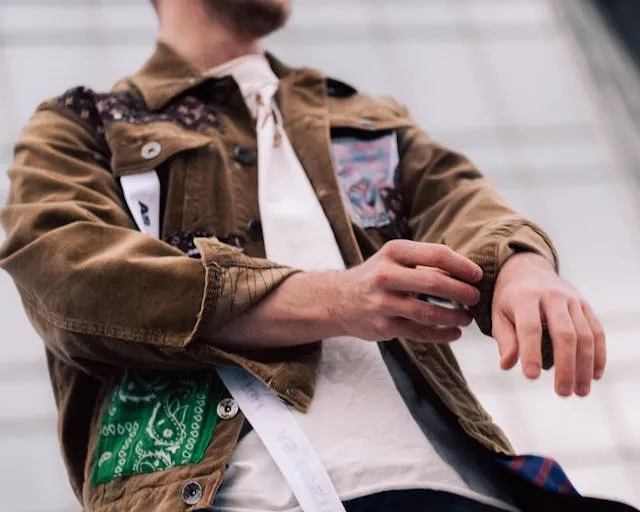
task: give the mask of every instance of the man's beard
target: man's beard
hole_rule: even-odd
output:
[[[249,39],[255,39],[263,37],[275,31],[283,26],[287,20],[289,13],[288,3],[275,0],[205,0],[205,3],[214,17],[243,37]]]

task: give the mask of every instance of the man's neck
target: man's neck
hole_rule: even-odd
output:
[[[207,12],[202,2],[195,0],[183,0],[179,2],[164,2],[162,15],[161,32],[162,39],[196,67],[203,72],[220,65],[230,60],[246,55],[259,53],[263,50],[259,41],[254,39],[248,40],[241,37],[218,20],[212,18],[211,14]]]

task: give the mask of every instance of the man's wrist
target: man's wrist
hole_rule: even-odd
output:
[[[345,324],[336,313],[340,304],[340,290],[345,287],[339,284],[342,271],[315,273],[297,272],[291,275],[253,307],[211,333],[209,339],[220,347],[247,348],[277,348],[305,344],[346,334]]]
[[[548,270],[555,273],[554,265],[545,257],[535,252],[529,251],[523,251],[515,253],[507,259],[500,269],[501,274],[505,269],[508,271],[512,269],[520,269],[525,267],[529,268],[534,267],[544,270]]]
[[[328,271],[313,273],[302,272],[293,275],[285,281],[284,285],[296,288],[294,294],[299,297],[300,314],[308,325],[313,326],[313,330],[323,339],[347,334],[345,312],[345,301],[341,283],[344,271]]]

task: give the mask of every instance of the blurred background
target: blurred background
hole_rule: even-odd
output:
[[[596,384],[589,399],[559,399],[553,395],[552,374],[530,384],[517,371],[501,373],[494,344],[471,329],[455,348],[474,390],[521,451],[552,455],[564,465],[577,487],[584,493],[621,499],[640,507],[640,189],[640,9],[639,0],[295,0],[292,24],[267,44],[285,63],[315,66],[373,94],[391,94],[405,104],[433,137],[468,154],[494,181],[513,205],[546,228],[557,242],[563,273],[593,302],[609,334],[609,368],[603,381]],[[148,0],[0,0],[0,204],[4,204],[9,183],[5,171],[10,162],[12,147],[21,127],[41,100],[80,83],[106,90],[120,77],[136,70],[152,52],[157,24]],[[55,409],[46,371],[41,342],[29,326],[8,275],[0,275],[0,511],[78,512],[58,451]]]

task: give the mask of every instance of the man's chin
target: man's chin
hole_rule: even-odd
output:
[[[284,26],[289,18],[291,8],[289,0],[206,0],[214,15],[227,23],[246,38],[256,39],[264,37]]]

